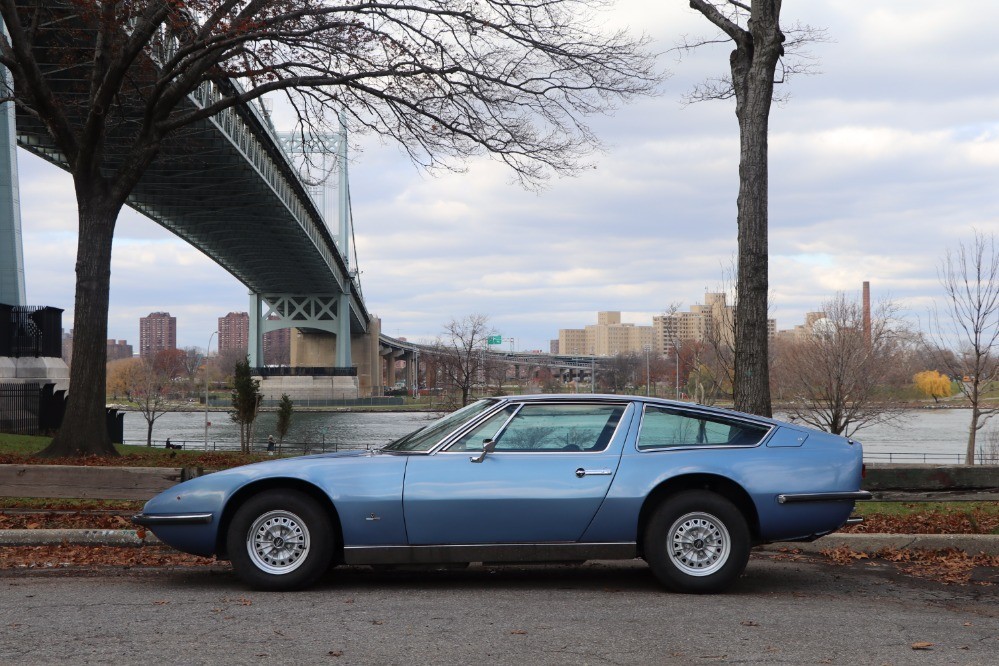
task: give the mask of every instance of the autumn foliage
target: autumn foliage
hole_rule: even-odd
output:
[[[941,397],[949,397],[952,393],[952,388],[950,378],[935,370],[928,370],[918,373],[912,378],[917,389],[926,396],[931,397],[936,401]]]

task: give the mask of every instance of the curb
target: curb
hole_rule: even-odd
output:
[[[862,552],[873,552],[884,548],[940,550],[953,548],[972,554],[981,553],[992,556],[999,556],[999,535],[966,535],[918,534],[910,535],[888,534],[846,533],[825,536],[812,542],[780,542],[760,546],[759,550],[770,552],[779,552],[791,549],[807,553],[819,553],[824,550],[845,547]],[[144,538],[139,538],[136,530],[38,529],[22,529],[18,530],[0,530],[0,546],[42,546],[77,545],[124,547],[159,546],[163,544],[150,531],[146,530]]]
[[[844,533],[825,536],[811,542],[779,542],[761,546],[760,550],[773,552],[792,549],[807,553],[819,553],[824,550],[844,547],[861,552],[874,552],[883,548],[936,550],[957,549],[972,555],[981,554],[992,556],[999,556],[999,535],[937,534],[888,534],[866,533]]]
[[[135,530],[103,529],[14,529],[10,530],[0,530],[0,546],[43,546],[76,545],[124,547],[158,546],[163,544],[151,531],[146,531],[144,538],[140,538]]]

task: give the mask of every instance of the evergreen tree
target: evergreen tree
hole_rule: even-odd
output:
[[[260,382],[252,377],[247,357],[235,364],[232,397],[233,410],[230,414],[231,419],[239,425],[241,450],[244,454],[250,452],[251,429],[257,415],[262,395],[259,388]]]

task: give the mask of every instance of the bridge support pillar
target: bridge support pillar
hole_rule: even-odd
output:
[[[381,331],[379,318],[372,316],[365,334],[352,338],[352,356],[357,368],[358,389],[361,396],[370,397],[381,397],[384,393],[379,339]]]
[[[419,356],[418,351],[406,351],[403,356],[406,363],[406,384],[407,388],[410,393],[418,392],[419,388]]]

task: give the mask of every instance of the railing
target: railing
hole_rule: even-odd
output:
[[[323,441],[317,442],[292,442],[276,443],[274,452],[278,455],[302,455],[346,451],[361,451],[381,448],[384,444],[351,445],[346,446],[333,441]],[[193,440],[178,440],[171,438],[170,445],[186,451],[237,452],[241,449],[239,441],[211,440],[206,443],[203,439]],[[268,441],[256,441],[251,443],[251,453],[267,453]],[[135,440],[126,440],[124,444],[135,446],[146,446],[145,438]],[[152,448],[165,448],[166,440],[153,440]]]
[[[303,367],[280,366],[276,367],[258,367],[253,369],[254,373],[264,377],[307,376],[357,376],[358,372],[356,367]]]
[[[964,454],[950,453],[912,452],[872,452],[864,451],[864,461],[873,462],[904,463],[940,463],[963,464],[965,458]]]
[[[57,358],[61,356],[62,334],[61,317],[62,309],[44,306],[14,306],[0,303],[0,356],[17,358],[22,357],[46,357]]]
[[[934,463],[963,464],[964,458],[963,454],[923,452],[883,452],[871,453],[865,452],[865,462],[910,463]],[[317,442],[286,442],[276,445],[276,453],[280,455],[305,455],[319,453],[359,450],[371,450],[381,448],[384,444],[362,444],[343,445],[337,442],[324,440]],[[190,451],[234,452],[240,450],[240,442],[232,440],[211,440],[206,443],[203,439],[189,440],[170,439],[171,445]],[[251,444],[251,453],[267,453],[267,441],[256,441]],[[123,442],[130,445],[143,446],[147,443],[145,438]],[[152,446],[156,448],[165,448],[165,440],[154,440]]]

